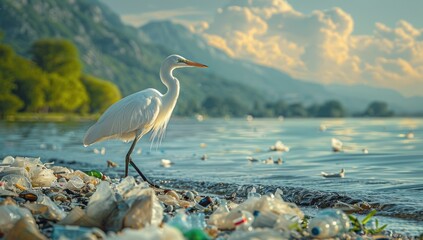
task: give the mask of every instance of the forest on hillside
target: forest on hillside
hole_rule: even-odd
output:
[[[43,39],[33,43],[30,50],[31,59],[26,59],[16,54],[10,46],[0,43],[0,112],[2,116],[19,112],[49,113],[53,112],[86,114],[89,113],[95,113],[104,111],[107,107],[121,98],[120,90],[112,83],[84,73],[77,49],[72,43],[66,40],[56,39]]]

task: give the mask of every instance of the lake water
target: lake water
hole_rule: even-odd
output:
[[[261,189],[275,190],[279,186],[284,192],[286,199],[294,201],[312,212],[315,206],[323,207],[332,206],[338,201],[353,203],[365,201],[378,210],[382,223],[388,223],[388,228],[404,232],[423,233],[423,119],[284,119],[256,119],[249,122],[243,119],[207,119],[201,122],[191,119],[182,119],[174,118],[170,121],[167,133],[160,146],[151,146],[147,136],[140,141],[134,151],[133,159],[146,175],[154,180],[167,179],[174,184],[196,187],[205,191],[221,187],[219,193],[229,194],[241,185],[254,186]],[[16,123],[0,122],[0,156],[39,156],[45,162],[55,159],[63,160],[60,165],[73,164],[73,169],[99,169],[112,176],[123,175],[123,160],[130,144],[114,140],[98,143],[86,148],[82,147],[82,139],[85,132],[92,123]],[[343,167],[346,171],[345,178],[327,179],[320,175],[321,171],[330,172],[339,172]],[[268,150],[278,139],[291,148],[289,152],[274,152]],[[336,153],[331,151],[331,140],[334,136],[344,143],[345,151]],[[282,158],[283,164],[267,164],[247,161],[248,157],[263,160],[271,157],[275,160]],[[160,167],[160,159],[169,159],[174,163],[170,168]],[[111,160],[119,164],[118,168],[111,170],[106,168],[106,160]],[[404,135],[410,131],[414,132],[414,138],[408,138]],[[319,131],[320,125],[326,125],[326,131]],[[205,153],[208,158],[204,161],[200,159]],[[98,152],[101,148],[105,149],[104,155]],[[130,167],[130,174],[135,175],[135,171]],[[363,153],[364,148],[368,149],[368,154]]]

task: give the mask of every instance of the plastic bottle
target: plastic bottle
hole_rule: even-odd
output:
[[[254,187],[253,187],[250,192],[249,191],[247,195],[248,199],[253,198],[260,198],[261,196],[262,195],[256,192],[256,188]]]
[[[222,199],[222,200],[219,201],[219,206],[210,216],[208,220],[208,224],[211,225],[213,225],[219,228],[219,229],[223,227],[225,224],[225,220],[226,216],[230,213],[230,211],[227,204],[227,201]]]
[[[312,237],[323,239],[342,235],[344,233],[348,232],[350,226],[350,222],[347,215],[340,210],[331,209],[327,209],[319,212],[314,218],[310,220],[309,225],[309,231]]]
[[[205,214],[201,212],[199,213],[189,215],[188,220],[190,222],[191,228],[193,228],[204,229],[207,225],[205,221]]]
[[[262,228],[266,227],[268,228],[272,228],[275,224],[278,218],[278,215],[274,213],[269,211],[265,211],[261,212],[261,211],[256,210],[253,212],[254,218],[255,216],[254,221],[252,224],[253,227],[257,227]]]
[[[105,239],[106,237],[105,233],[101,230],[97,228],[90,228],[78,226],[68,226],[54,225],[53,228],[52,238],[53,240],[64,239]]]
[[[188,215],[183,211],[185,210],[179,210],[175,216],[166,223],[178,229],[182,232],[184,232],[188,231],[191,227],[189,222],[188,221]]]
[[[252,227],[251,227],[254,220],[254,215],[247,211],[241,211],[241,215],[240,217],[235,219],[232,221],[236,231],[251,231],[252,229]]]
[[[180,210],[173,218],[169,220],[167,224],[176,228],[180,230],[183,234],[186,239],[191,240],[206,240],[211,238],[203,231],[203,230],[206,225],[205,222],[204,217],[205,219],[204,213],[200,213],[191,215],[188,216],[183,210]]]
[[[0,234],[3,234],[10,230],[15,224],[17,221],[24,217],[34,218],[33,217],[31,213],[28,209],[16,206],[17,205],[3,205],[1,206],[0,207]]]

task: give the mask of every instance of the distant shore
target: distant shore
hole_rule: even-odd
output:
[[[77,122],[84,121],[91,121],[96,120],[99,116],[99,114],[89,114],[83,115],[72,113],[18,113],[20,114],[15,114],[6,116],[3,120],[14,122],[60,122],[73,121]]]

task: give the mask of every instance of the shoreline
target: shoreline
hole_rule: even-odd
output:
[[[218,221],[210,224],[217,209],[221,208],[224,200],[231,214],[240,206],[245,208],[248,201],[252,201],[250,196],[257,197],[254,201],[279,201],[281,207],[286,202],[282,200],[270,200],[278,197],[277,191],[264,193],[260,187],[257,191],[250,189],[243,189],[241,185],[237,187],[239,191],[229,195],[223,195],[218,192],[214,194],[197,192],[193,186],[184,186],[179,184],[177,189],[168,179],[161,182],[167,190],[149,188],[146,183],[132,177],[111,179],[105,176],[101,176],[102,180],[78,170],[71,170],[70,168],[42,163],[39,158],[14,158],[13,163],[10,156],[3,165],[15,166],[13,171],[30,172],[32,184],[40,187],[36,188],[15,185],[14,192],[7,188],[7,183],[2,185],[13,197],[16,206],[22,206],[31,210],[42,233],[50,238],[57,230],[56,224],[65,222],[71,225],[93,227],[89,221],[93,210],[107,203],[118,206],[118,198],[126,199],[133,198],[132,204],[120,203],[131,208],[139,200],[140,208],[128,218],[129,211],[125,212],[121,211],[115,212],[114,216],[123,216],[135,222],[140,211],[145,213],[151,210],[147,209],[141,210],[144,205],[140,199],[148,196],[150,202],[161,205],[162,216],[157,224],[159,232],[167,231],[169,227],[178,229],[178,224],[175,223],[177,216],[199,216],[204,216],[202,232],[212,238],[223,237],[223,239],[234,238],[233,234],[242,234],[236,230],[232,230],[228,232],[225,228],[232,226],[230,221],[223,224]],[[305,222],[303,220],[293,229],[277,230],[267,227],[254,228],[250,233],[266,230],[266,234],[280,234],[280,238],[288,237],[294,239],[310,239],[307,228],[297,228]],[[105,230],[103,235],[112,240],[114,236],[122,237],[123,232],[129,234],[127,230],[119,229],[115,222],[114,228],[103,224],[95,227]],[[50,182],[37,183],[36,171],[40,171],[40,167],[45,172],[43,179],[50,173]],[[405,238],[407,236],[389,231],[389,225],[386,231],[382,232],[389,239]],[[135,228],[148,229],[144,225],[148,223],[138,223],[129,224],[131,228]],[[354,232],[342,235],[349,239],[363,237]],[[64,220],[76,212],[81,215],[78,219]],[[49,211],[41,213],[37,206],[45,204]],[[40,203],[30,198],[35,196],[43,198],[44,203]],[[102,211],[110,211],[104,208],[100,211],[95,211],[95,216],[104,215]],[[225,188],[225,184],[219,182],[213,189]],[[305,216],[301,209],[297,207],[296,214],[300,216]],[[118,229],[118,235],[106,231],[111,229]],[[9,205],[13,205],[13,201],[5,197],[2,202],[9,201]],[[179,227],[181,234],[189,231],[184,230]],[[378,239],[372,235],[368,235],[369,239]],[[114,199],[111,203],[109,199],[112,195]],[[16,166],[23,165],[23,170]],[[53,214],[57,218],[50,218]],[[380,233],[373,235],[380,237]],[[135,193],[132,189],[138,189]],[[281,211],[275,209],[271,211]],[[207,200],[205,204],[201,203]]]

